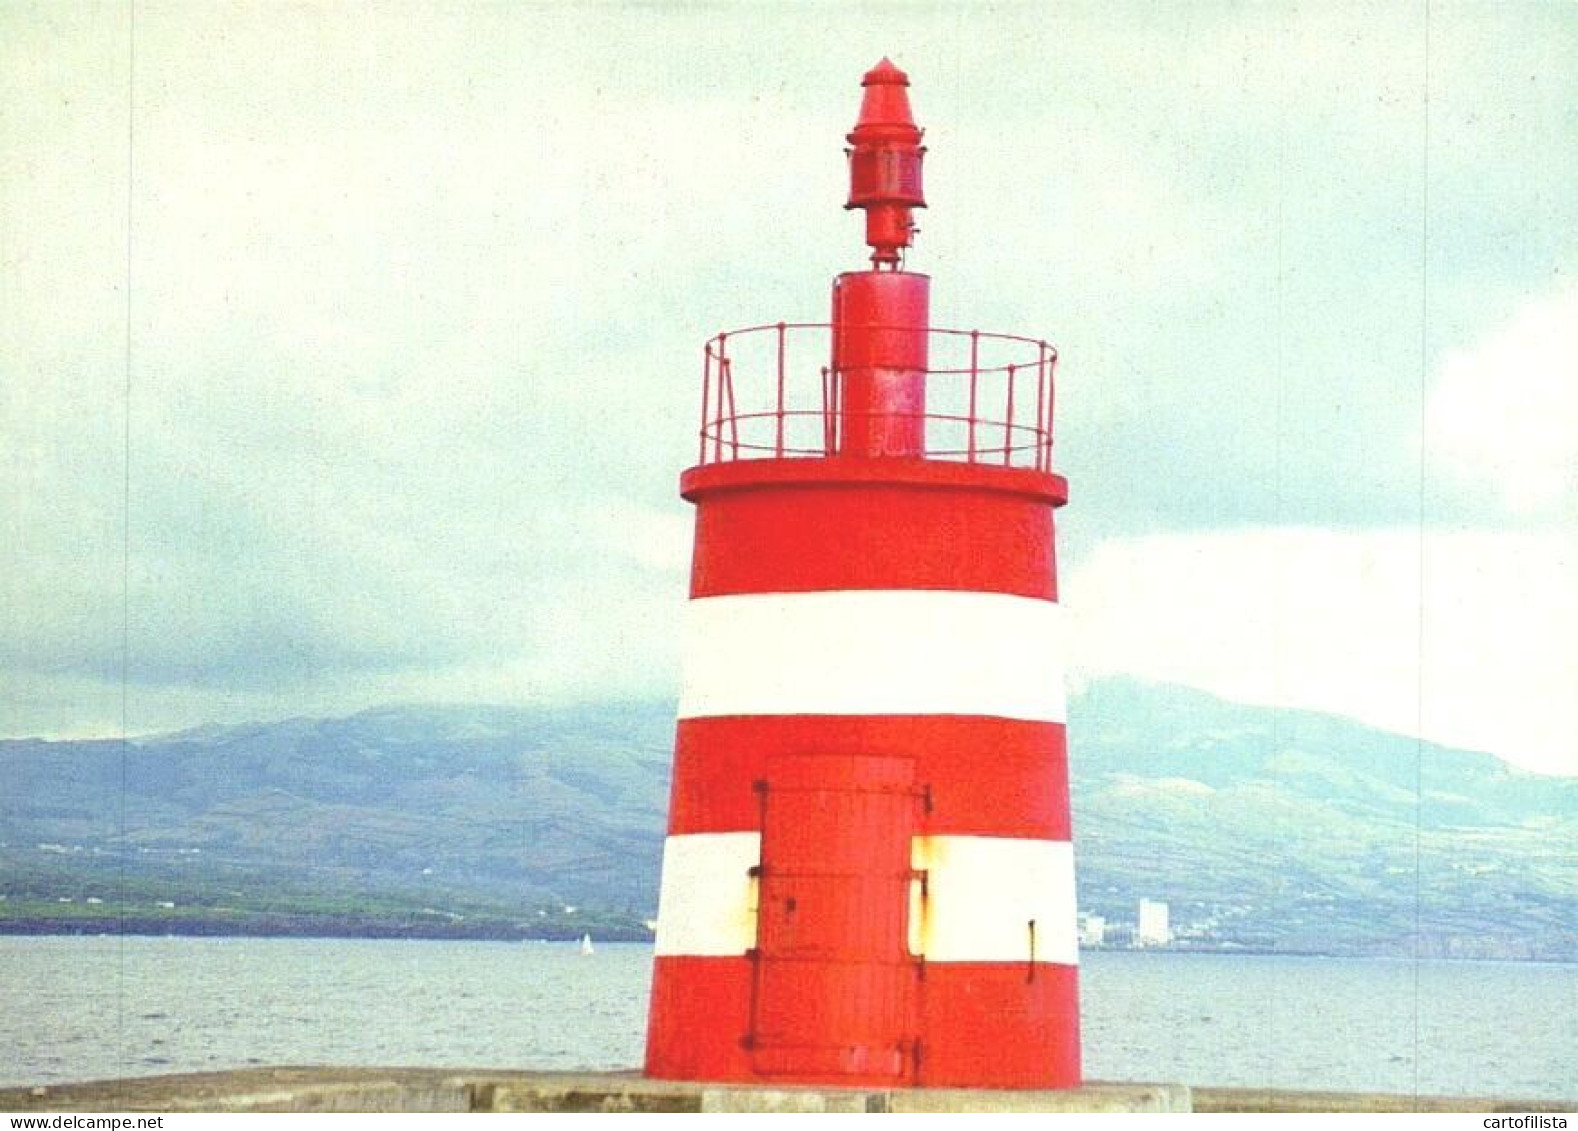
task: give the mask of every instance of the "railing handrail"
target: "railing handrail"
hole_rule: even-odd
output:
[[[842,374],[832,365],[832,324],[824,322],[774,322],[721,332],[705,342],[699,463],[704,464],[754,458],[820,458],[840,454],[844,424],[852,417],[842,406]],[[929,326],[924,332],[968,350],[968,363],[930,363],[924,373],[927,391],[965,397],[960,411],[857,413],[861,417],[919,420],[926,440],[919,458],[1023,466],[1050,472],[1057,349],[1044,340],[1015,334]],[[817,335],[826,338],[813,363],[790,364],[791,345]],[[808,418],[821,422],[817,443],[793,440],[789,431]],[[1034,381],[1035,409],[1033,420],[1016,419],[1016,405],[1027,404],[1019,387]],[[760,410],[741,403],[740,385],[763,386]],[[815,408],[793,407],[794,393],[816,395]],[[958,442],[933,439],[929,433],[952,428],[962,435]],[[753,350],[761,365],[736,369],[738,360]],[[862,330],[915,330],[908,326],[862,325]],[[758,369],[771,370],[764,379]]]

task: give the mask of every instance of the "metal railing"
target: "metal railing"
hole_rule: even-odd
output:
[[[699,462],[705,464],[762,458],[822,458],[840,454],[851,415],[843,406],[843,378],[831,364],[832,327],[825,323],[775,323],[720,333],[705,344]],[[921,418],[924,437],[922,458],[1051,470],[1057,350],[1047,342],[1015,335],[930,328],[924,413],[882,412],[884,419]]]

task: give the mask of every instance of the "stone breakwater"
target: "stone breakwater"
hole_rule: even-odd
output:
[[[1002,1091],[947,1089],[898,1090],[728,1087],[646,1079],[635,1073],[538,1073],[498,1070],[477,1070],[293,1067],[136,1078],[44,1087],[0,1089],[0,1111],[331,1112],[737,1112],[767,1111],[896,1113],[915,1112],[1142,1112],[1234,1111],[1251,1112],[1429,1111],[1542,1113],[1572,1111],[1573,1102],[1477,1097],[1418,1097],[1409,1095],[1189,1087],[1171,1084],[1092,1083],[1066,1091]]]

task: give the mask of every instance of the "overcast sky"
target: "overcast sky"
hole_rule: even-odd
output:
[[[1057,463],[1073,484],[1059,547],[1077,634],[1074,682],[1111,672],[1185,684],[1246,702],[1315,708],[1554,772],[1578,773],[1578,278],[1578,5],[1418,4],[649,5],[136,3],[0,3],[0,734],[92,735],[355,709],[396,700],[528,702],[673,695],[690,528],[676,476],[693,458],[701,341],[719,328],[825,316],[830,276],[864,264],[859,217],[843,212],[843,133],[854,123],[861,74],[886,53],[907,71],[927,144],[928,209],[910,266],[932,274],[935,322],[1048,336],[1061,348]]]

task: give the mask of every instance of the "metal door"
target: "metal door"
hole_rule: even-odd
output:
[[[914,1074],[918,963],[907,951],[911,871],[910,851],[920,809],[912,759],[829,755],[797,755],[773,759],[761,790],[763,832],[751,1045],[754,1067],[758,1073],[860,1082],[905,1082]]]

